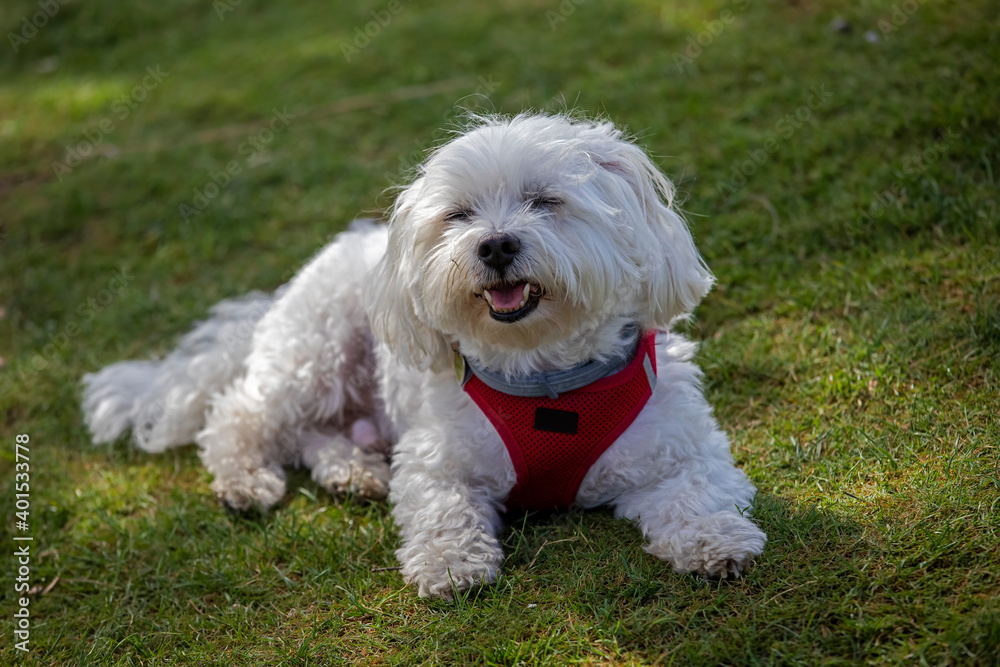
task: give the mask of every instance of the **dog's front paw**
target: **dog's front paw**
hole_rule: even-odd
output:
[[[496,580],[503,557],[502,550],[497,540],[491,536],[484,533],[459,543],[440,540],[433,543],[409,545],[399,550],[397,555],[402,565],[402,576],[407,583],[416,586],[420,597],[450,599],[457,593],[462,593],[476,587],[491,584]]]
[[[681,572],[693,572],[710,579],[738,577],[749,567],[753,558],[762,552],[767,539],[765,534],[747,518],[729,511],[717,513],[688,522],[683,528],[672,534],[651,542],[646,548],[648,552],[672,564],[675,569]]]
[[[265,468],[259,468],[240,475],[231,475],[224,477],[217,477],[210,486],[220,503],[228,510],[242,513],[253,509],[268,510],[278,502],[285,494],[286,484],[283,472]]]

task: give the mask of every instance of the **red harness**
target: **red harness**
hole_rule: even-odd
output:
[[[491,388],[472,373],[463,388],[489,419],[507,447],[517,474],[517,481],[505,504],[508,509],[562,509],[571,505],[588,470],[634,420],[650,398],[656,375],[655,330],[641,336],[635,356],[623,370],[585,386],[559,395],[557,399],[513,396]]]

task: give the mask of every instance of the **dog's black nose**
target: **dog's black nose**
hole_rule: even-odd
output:
[[[520,249],[520,242],[515,236],[504,233],[492,233],[481,238],[477,251],[478,256],[483,263],[500,271],[513,262]]]

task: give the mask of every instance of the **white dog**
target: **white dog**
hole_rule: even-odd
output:
[[[304,464],[327,490],[390,499],[403,540],[397,553],[404,578],[423,596],[444,596],[495,580],[503,559],[498,533],[506,509],[612,505],[618,515],[636,521],[648,540],[647,551],[682,571],[713,577],[737,576],[763,548],[767,537],[747,516],[756,489],[732,461],[729,445],[701,391],[693,344],[669,330],[671,322],[690,313],[714,282],[680,217],[671,208],[673,188],[642,150],[607,122],[586,122],[559,115],[477,119],[469,130],[435,151],[395,202],[388,227],[360,222],[339,236],[272,297],[260,293],[220,303],[164,360],[121,362],[85,378],[84,412],[95,442],[109,442],[131,427],[138,446],[151,452],[196,441],[220,502],[233,509],[270,508],[285,494],[284,466]]]

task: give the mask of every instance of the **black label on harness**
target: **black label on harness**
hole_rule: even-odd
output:
[[[547,408],[537,408],[535,413],[534,428],[537,430],[558,433],[573,435],[577,434],[578,430],[579,413]]]

